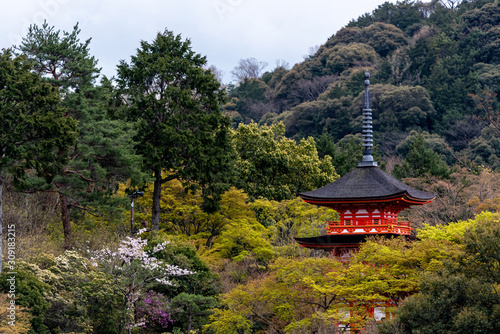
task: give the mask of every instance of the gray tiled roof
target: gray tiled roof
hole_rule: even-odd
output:
[[[321,188],[311,191],[299,194],[300,197],[306,200],[338,200],[340,201],[362,199],[387,199],[401,196],[405,196],[411,199],[425,201],[433,199],[435,194],[425,192],[417,190],[403,183],[385,172],[375,165],[368,167],[358,167],[349,173],[329,184]]]
[[[371,234],[348,234],[326,235],[314,237],[302,238],[294,238],[297,242],[305,246],[322,248],[320,247],[334,247],[344,245],[346,246],[351,245],[357,245],[361,242],[363,242],[370,237],[378,237],[387,238],[402,237],[407,240],[412,240],[417,239],[412,235],[401,235],[393,233],[387,233],[383,234],[379,234],[375,235]]]

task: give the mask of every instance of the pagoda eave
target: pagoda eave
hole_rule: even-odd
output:
[[[302,247],[309,248],[331,250],[337,248],[353,248],[358,247],[360,243],[366,241],[370,237],[374,236],[374,234],[365,233],[367,234],[352,234],[348,235],[344,234],[330,235],[325,235],[316,237],[300,238],[294,238],[296,242],[300,244]],[[410,235],[403,235],[395,233],[387,233],[385,234],[376,234],[380,237],[390,239],[390,238],[401,237],[405,238],[407,240],[414,240],[416,236]]]
[[[323,206],[340,206],[361,204],[365,205],[369,203],[386,204],[401,204],[402,206],[421,205],[431,203],[433,198],[429,200],[424,200],[413,198],[407,195],[408,194],[398,195],[398,196],[383,198],[372,198],[368,197],[364,198],[343,199],[333,198],[315,198],[301,195],[301,197],[305,202],[316,205]]]

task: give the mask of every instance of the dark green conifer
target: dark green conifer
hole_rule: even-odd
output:
[[[85,211],[94,213],[113,204],[110,196],[117,188],[119,183],[138,176],[141,162],[140,158],[134,152],[132,139],[134,132],[132,124],[122,120],[109,118],[108,109],[113,108],[114,88],[108,79],[104,78],[98,86],[95,82],[99,74],[96,61],[89,53],[90,38],[82,43],[78,37],[80,30],[77,23],[71,33],[57,31],[45,22],[42,26],[32,25],[27,35],[17,49],[26,55],[33,64],[36,71],[61,92],[64,97],[60,104],[66,108],[69,114],[78,121],[78,136],[76,145],[72,146],[69,154],[60,151],[59,156],[68,162],[58,172],[57,176],[50,187],[56,190],[59,194],[66,249],[70,249],[73,245],[71,223],[72,209],[80,209],[74,213]]]
[[[118,67],[119,83],[128,106],[127,112],[130,120],[136,122],[136,149],[145,159],[145,171],[152,173],[154,178],[154,188],[152,214],[152,225],[154,230],[158,231],[160,218],[160,200],[162,184],[170,180],[179,179],[191,188],[201,187],[205,201],[204,209],[208,211],[216,210],[221,193],[228,188],[227,178],[231,175],[233,155],[229,134],[230,120],[221,114],[220,106],[225,99],[223,90],[212,72],[205,68],[206,58],[192,51],[189,39],[183,41],[180,35],[175,35],[170,31],[166,30],[158,34],[153,42],[142,41],[136,55],[132,56],[130,64],[122,61]]]
[[[17,185],[26,177],[26,170],[35,170],[39,176],[50,182],[67,160],[69,148],[74,143],[76,126],[74,119],[67,115],[66,110],[61,107],[59,93],[53,86],[43,82],[39,75],[31,72],[31,67],[24,56],[13,57],[11,51],[4,51],[0,56],[0,250],[1,248],[2,212],[2,173],[9,172],[13,175]],[[0,272],[3,265],[0,259]]]

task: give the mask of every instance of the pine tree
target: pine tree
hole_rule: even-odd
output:
[[[74,208],[92,213],[97,209],[112,205],[110,195],[117,189],[118,183],[139,175],[140,157],[134,153],[132,137],[134,133],[132,124],[119,119],[111,119],[108,114],[108,109],[113,108],[114,89],[110,81],[105,78],[96,86],[95,81],[99,74],[96,61],[89,53],[90,38],[82,43],[78,37],[80,30],[77,23],[71,33],[57,31],[45,22],[42,26],[32,25],[22,43],[17,49],[25,54],[33,62],[35,70],[64,95],[61,105],[67,108],[69,114],[78,121],[78,134],[77,143],[68,154],[60,154],[67,162],[59,171],[51,186],[59,193],[66,250],[72,247],[71,213]]]
[[[0,248],[1,250],[2,212],[2,174],[6,172],[12,173],[17,183],[21,183],[26,175],[25,170],[36,169],[37,174],[50,182],[66,160],[69,147],[74,143],[76,126],[75,121],[65,113],[65,109],[61,107],[58,91],[50,85],[43,82],[39,75],[32,73],[30,65],[23,56],[13,57],[10,51],[6,51],[0,54]],[[2,262],[0,257],[0,272],[2,267]]]

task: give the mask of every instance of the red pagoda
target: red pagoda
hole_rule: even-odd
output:
[[[372,156],[373,139],[372,132],[372,115],[370,107],[369,78],[369,73],[366,73],[365,86],[365,92],[363,98],[363,159],[354,170],[333,182],[319,189],[299,194],[302,199],[311,204],[332,208],[340,213],[340,220],[327,222],[326,235],[306,238],[294,238],[302,247],[321,249],[332,252],[341,260],[347,260],[350,256],[351,252],[356,250],[361,242],[371,235],[379,235],[385,237],[403,236],[412,239],[410,222],[403,222],[398,220],[398,214],[403,210],[413,205],[422,205],[431,202],[436,195],[417,190],[401,182],[380,169]]]

